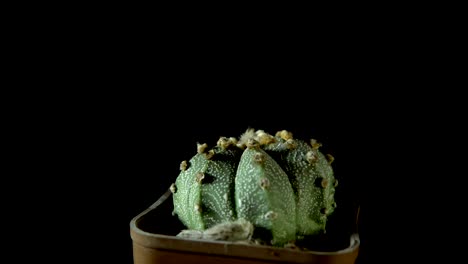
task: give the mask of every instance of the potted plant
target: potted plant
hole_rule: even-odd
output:
[[[333,157],[322,153],[319,149],[322,145],[316,140],[305,141],[301,139],[293,138],[292,133],[284,130],[272,135],[260,130],[249,129],[238,138],[221,137],[214,148],[208,149],[208,144],[198,144],[196,153],[190,160],[181,162],[181,171],[175,182],[163,196],[146,210],[133,218],[130,224],[130,229],[135,263],[149,264],[158,263],[292,263],[355,263],[359,250],[360,241],[356,230],[338,237],[327,235],[328,224],[336,209],[335,192],[338,183],[332,167]]]

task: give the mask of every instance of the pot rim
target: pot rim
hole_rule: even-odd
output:
[[[287,260],[300,263],[309,261],[318,257],[331,257],[355,255],[357,257],[360,245],[360,240],[358,232],[350,235],[350,243],[348,247],[337,251],[313,251],[311,250],[303,251],[295,249],[282,248],[264,245],[255,245],[238,242],[221,241],[217,241],[198,239],[190,239],[173,236],[147,232],[138,227],[138,222],[147,214],[152,211],[157,209],[159,205],[170,197],[172,194],[169,190],[148,208],[133,218],[130,223],[130,233],[133,242],[142,246],[155,249],[162,250],[181,251],[195,253],[223,255],[250,258],[256,258],[276,260]]]

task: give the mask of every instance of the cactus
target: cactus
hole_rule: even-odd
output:
[[[267,244],[278,246],[289,245],[308,236],[312,236],[326,231],[326,224],[328,216],[333,213],[336,206],[334,199],[335,188],[337,184],[331,164],[333,160],[332,155],[324,155],[319,151],[320,143],[313,139],[309,142],[293,138],[292,133],[284,130],[278,132],[273,136],[261,130],[248,129],[239,139],[220,137],[216,146],[209,150],[207,144],[198,144],[197,154],[192,157],[189,162],[183,161],[181,165],[181,171],[171,189],[173,193],[174,213],[188,229],[181,232],[178,236],[191,238],[199,238],[234,241],[256,239],[268,240]],[[262,230],[257,237],[252,230]]]

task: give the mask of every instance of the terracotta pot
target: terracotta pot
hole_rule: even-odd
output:
[[[237,264],[282,263],[313,263],[318,264],[329,263],[354,264],[358,254],[360,243],[358,234],[351,235],[349,246],[341,250],[324,252],[318,251],[304,251],[266,246],[242,244],[242,243],[184,239],[174,236],[185,227],[171,215],[173,209],[172,200],[166,201],[172,194],[167,191],[161,198],[146,210],[134,217],[130,223],[130,233],[133,245],[133,258],[135,264],[150,264],[163,263],[167,264],[194,263],[200,263],[207,264],[214,263]]]

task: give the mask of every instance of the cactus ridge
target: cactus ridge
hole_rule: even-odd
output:
[[[293,190],[286,174],[280,166],[263,150],[259,148],[253,148],[244,150],[239,164],[235,181],[235,195],[236,209],[239,216],[251,221],[255,226],[265,228],[271,230],[273,238],[272,244],[284,244],[295,239],[296,227],[295,222],[290,219],[295,219],[296,209]],[[259,154],[264,157],[260,162],[254,157]],[[262,188],[262,184],[264,187],[266,181],[268,187]]]

